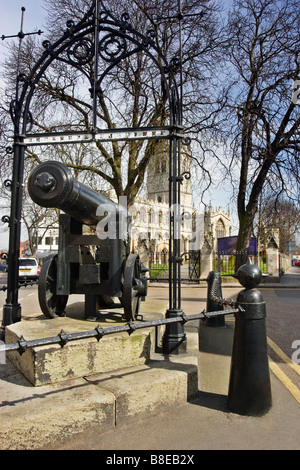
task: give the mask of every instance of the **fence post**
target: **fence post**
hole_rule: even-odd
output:
[[[266,413],[272,405],[269,366],[268,362],[266,329],[265,325],[266,311],[265,303],[260,292],[254,287],[258,286],[262,278],[262,272],[257,266],[247,263],[239,268],[235,276],[245,288],[239,294],[237,300],[238,305],[244,310],[236,315],[231,364],[228,399],[228,405],[230,410],[239,414],[251,416],[260,416]]]
[[[207,283],[208,281],[207,300],[207,304],[206,308],[207,312],[223,310],[223,305],[220,301],[222,298],[221,275],[218,271],[212,271],[208,274]],[[216,317],[210,318],[206,320],[206,326],[216,327],[220,327],[225,326],[225,315],[219,315]]]

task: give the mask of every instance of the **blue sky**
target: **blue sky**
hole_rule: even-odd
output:
[[[40,29],[42,29],[46,13],[43,7],[43,0],[0,0],[0,36],[17,34],[20,30],[21,18],[21,8],[25,7],[24,23],[23,30],[25,33],[34,31]]]
[[[25,7],[23,30],[24,33],[33,32],[40,29],[43,30],[44,20],[46,16],[46,12],[43,8],[43,0],[0,0],[0,63],[3,59],[3,55],[6,51],[4,46],[9,47],[10,41],[16,41],[16,39],[9,39],[1,40],[2,35],[6,36],[18,34],[21,24],[21,8]],[[4,232],[0,231],[0,249],[7,248],[8,246],[8,231]],[[4,214],[3,209],[0,215]],[[5,227],[1,227],[3,230]]]

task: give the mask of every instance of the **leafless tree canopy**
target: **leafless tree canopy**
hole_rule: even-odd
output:
[[[258,199],[263,187],[278,194],[283,192],[297,200],[299,196],[299,153],[300,147],[299,130],[300,122],[299,103],[295,98],[293,88],[299,77],[299,46],[300,42],[299,13],[299,1],[281,0],[275,2],[268,0],[250,0],[242,1],[236,0],[230,14],[228,24],[228,43],[225,50],[231,76],[233,78],[227,108],[228,117],[227,136],[231,141],[232,157],[230,170],[233,175],[237,164],[239,170],[236,174],[237,202],[239,221],[239,232],[238,249],[247,247],[251,235],[254,216],[257,210]]]
[[[169,113],[166,93],[163,81],[158,70],[146,54],[138,53],[121,61],[110,73],[102,84],[102,92],[99,97],[99,105],[98,126],[104,128],[149,126],[166,124]],[[213,93],[206,92],[213,69],[210,57],[217,54],[220,31],[216,17],[216,7],[212,0],[189,1],[183,3],[183,82],[187,84],[184,102],[187,127],[196,126],[198,131],[211,126],[209,115],[204,109],[214,100]],[[91,129],[91,107],[90,84],[84,75],[80,74],[76,68],[68,66],[64,63],[55,61],[44,74],[36,89],[31,111],[34,117],[35,130],[44,131],[75,129]],[[142,185],[149,160],[156,150],[156,143],[153,141],[146,144],[140,142],[106,145],[97,142],[97,150],[85,149],[84,158],[80,161],[65,154],[65,160],[68,165],[81,170],[85,170],[99,176],[115,189],[116,195],[127,195],[130,205]],[[151,31],[155,41],[169,61],[179,56],[179,37],[178,4],[177,0],[162,1],[141,1],[123,2],[111,1],[107,6],[119,18],[125,9],[129,15],[129,21],[139,32]],[[48,14],[48,38],[51,43],[59,37],[66,28],[66,23],[71,17],[74,22],[79,21],[90,6],[90,2],[85,0],[55,0],[44,4]],[[34,36],[23,42],[21,58],[21,73],[27,74],[43,51]],[[13,65],[16,54],[15,49],[8,60],[6,72],[12,84],[15,79],[15,69]],[[32,161],[38,161],[45,157],[38,153],[27,152]],[[92,61],[85,66],[87,75],[91,76],[93,72]],[[101,60],[99,64],[101,74]]]
[[[268,234],[272,233],[272,228],[279,228],[279,248],[281,253],[288,251],[289,244],[294,241],[297,234],[300,228],[300,215],[299,208],[290,200],[283,196],[279,197],[271,193],[267,193],[260,196],[258,213],[255,219],[255,234],[260,241],[260,243],[266,244],[267,240]]]

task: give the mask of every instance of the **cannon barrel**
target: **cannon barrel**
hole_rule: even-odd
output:
[[[53,161],[48,161],[40,164],[31,172],[28,181],[28,189],[30,196],[34,202],[43,207],[56,208],[61,210],[82,223],[94,227],[104,216],[104,212],[98,210],[100,205],[109,205],[115,213],[119,213],[119,207],[113,202],[75,179],[70,169],[61,162]],[[105,207],[106,213],[110,207]]]

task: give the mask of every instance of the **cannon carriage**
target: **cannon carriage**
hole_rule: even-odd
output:
[[[129,253],[128,227],[129,217],[126,210],[75,179],[69,168],[60,162],[50,161],[39,164],[31,173],[28,182],[28,190],[33,201],[43,207],[56,208],[64,212],[59,215],[59,246],[58,253],[45,259],[41,269],[38,287],[38,294],[41,310],[48,319],[63,314],[70,294],[85,294],[85,318],[94,317],[99,309],[114,306],[113,298],[118,298],[124,310],[124,318],[128,321],[134,320],[139,313],[140,301],[145,299],[147,292],[146,268],[142,265],[138,254]]]

